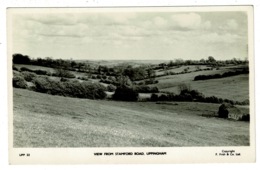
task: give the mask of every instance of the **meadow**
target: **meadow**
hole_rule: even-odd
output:
[[[103,100],[97,100],[81,99],[44,94],[26,90],[14,88],[13,93],[14,100],[13,117],[13,135],[14,139],[13,144],[14,147],[131,147],[143,147],[141,146],[162,147],[199,146],[249,146],[249,122],[237,121],[228,120],[210,116],[218,111],[219,104],[214,104],[190,102],[180,102],[155,104],[155,102],[123,102]]]

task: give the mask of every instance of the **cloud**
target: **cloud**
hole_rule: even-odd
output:
[[[158,17],[153,18],[155,19],[153,20],[155,25],[159,27],[163,27],[167,26],[167,22],[164,18],[160,17],[156,16]]]
[[[174,26],[177,27],[185,29],[194,29],[199,28],[201,23],[201,19],[200,15],[199,15],[195,13],[190,13],[186,14],[175,14],[171,16],[171,21]]]
[[[77,17],[73,14],[67,13],[65,13],[61,15],[57,14],[51,14],[39,15],[35,15],[27,16],[28,19],[33,21],[48,25],[74,25],[78,23],[78,21]]]
[[[237,24],[236,20],[232,19],[230,20],[228,20],[226,26],[226,28],[232,30],[236,30],[238,27],[238,22]]]

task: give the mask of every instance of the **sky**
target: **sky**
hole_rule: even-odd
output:
[[[10,18],[11,25],[10,29],[12,37],[11,40],[12,52],[28,55],[32,58],[45,57],[80,60],[161,60],[188,59],[197,60],[211,56],[218,60],[222,60],[235,58],[244,59],[248,56],[248,31],[247,16],[246,12],[237,11],[229,12],[220,12],[212,11],[208,12],[188,11],[165,11],[161,10],[151,11],[118,10],[102,11],[103,10],[95,11],[87,9],[76,10],[56,10],[54,8],[50,10],[44,9],[32,10],[28,9],[24,12],[13,12]]]

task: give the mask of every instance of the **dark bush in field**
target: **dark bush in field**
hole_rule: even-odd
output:
[[[26,81],[31,82],[37,75],[36,74],[32,72],[25,71],[20,74],[24,77],[24,78]]]
[[[121,87],[117,87],[117,89],[116,89],[114,94],[113,97],[114,100],[125,101],[137,101],[138,99],[138,93],[132,88],[125,86],[119,86]]]
[[[244,121],[250,121],[250,115],[248,114],[244,115],[243,115],[241,120]]]
[[[158,93],[159,91],[159,89],[155,86],[149,87],[151,86],[144,85],[138,86],[138,85],[134,87],[134,90],[139,93]]]
[[[107,91],[112,92],[114,92],[116,90],[116,86],[115,86],[111,84],[110,83],[107,87]]]
[[[151,101],[158,101],[158,97],[159,99],[158,95],[153,93],[151,96]]]
[[[47,77],[40,77],[34,78],[35,90],[39,92],[46,93],[54,95],[60,95],[65,96],[82,98],[97,99],[102,99],[106,97],[105,88],[105,87],[101,85],[96,83],[78,82],[77,80],[73,81],[67,81],[63,82],[55,80],[53,80]]]
[[[27,88],[27,84],[25,80],[22,76],[16,75],[14,75],[13,80],[13,87],[17,88],[21,88],[26,89]]]

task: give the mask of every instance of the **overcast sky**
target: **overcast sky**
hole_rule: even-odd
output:
[[[112,59],[125,60],[146,60],[173,60],[177,58],[188,59],[197,59],[206,58],[211,55],[217,59],[225,59],[238,58],[245,59],[247,56],[247,15],[243,12],[162,12],[158,11],[154,12],[91,12],[62,12],[56,13],[54,8],[51,12],[23,13],[13,14],[12,21],[12,43],[13,53],[20,53],[28,55],[32,58],[43,57],[47,57],[67,59],[71,58],[76,59],[97,60],[101,59],[106,60]]]

